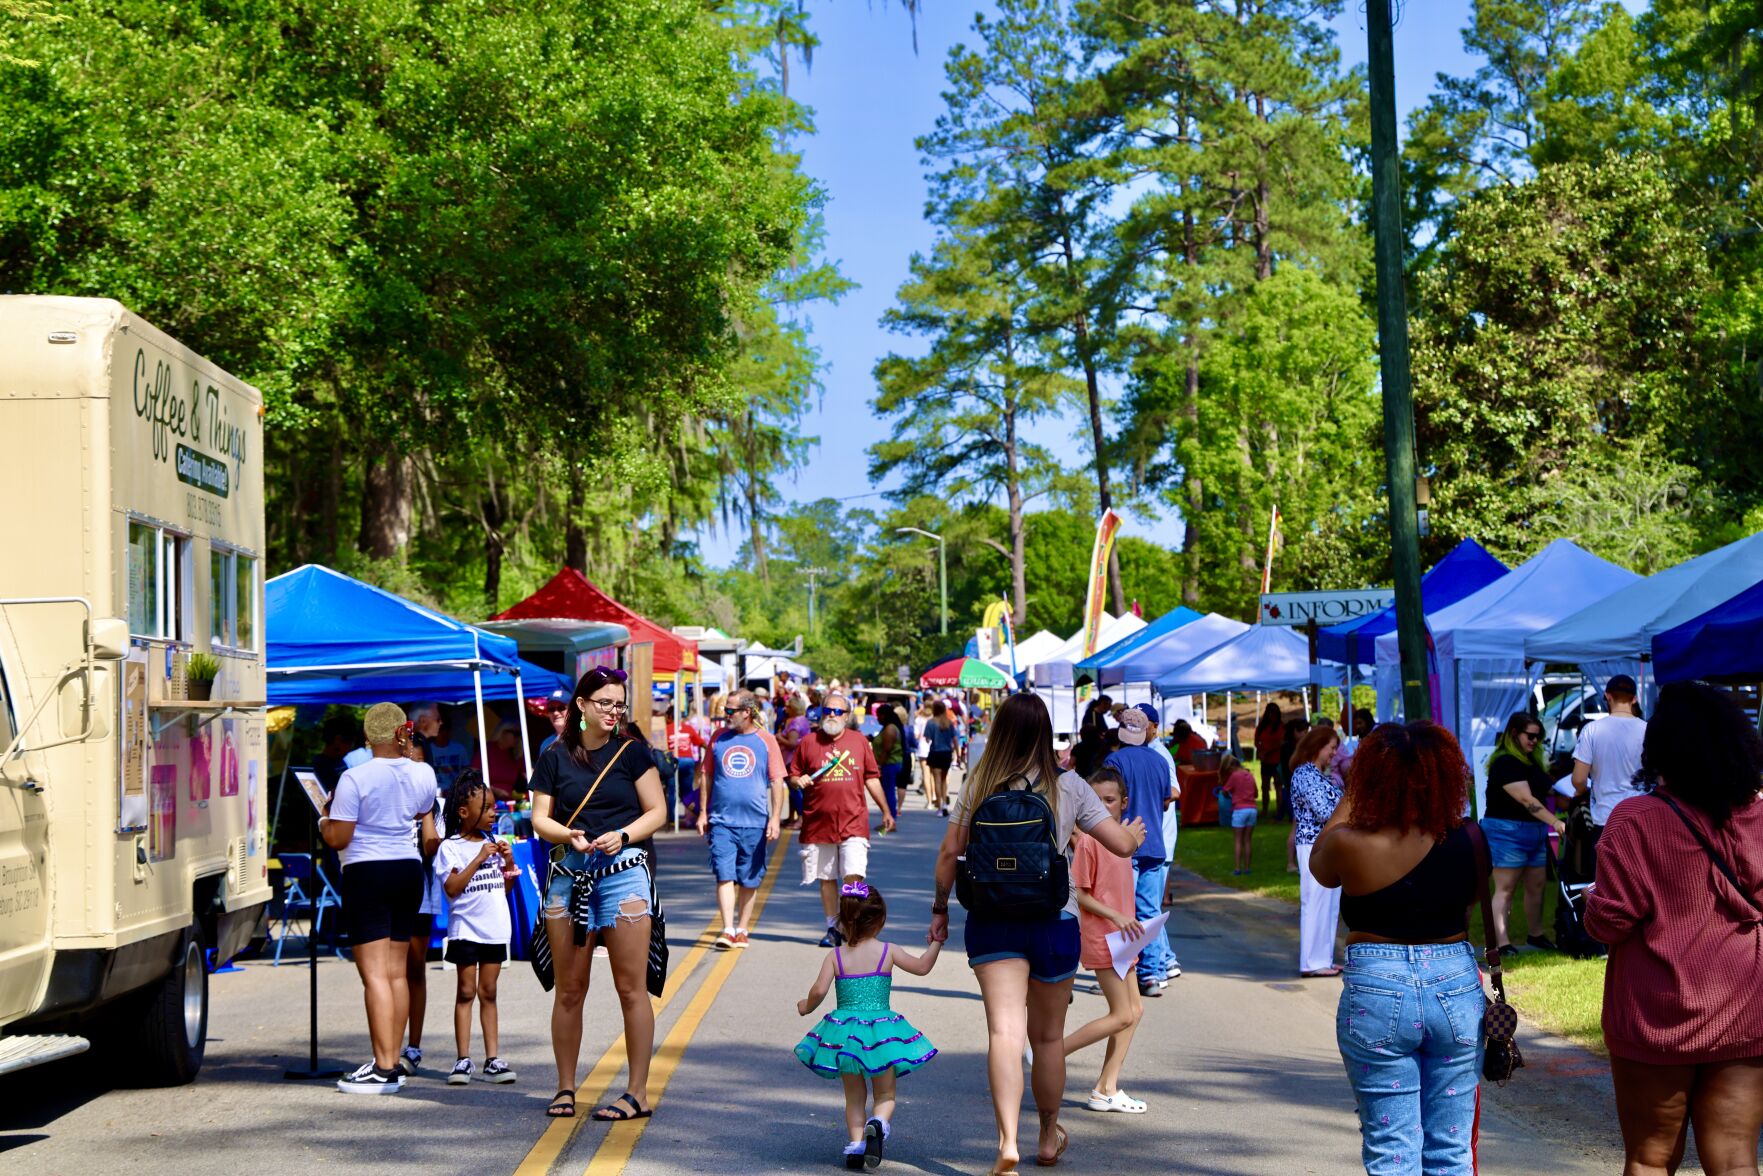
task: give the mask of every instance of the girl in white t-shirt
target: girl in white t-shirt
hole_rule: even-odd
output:
[[[448,1078],[449,1084],[467,1085],[475,1074],[469,1047],[472,1005],[475,1001],[479,1009],[487,1059],[479,1080],[495,1083],[512,1083],[517,1076],[498,1056],[497,980],[506,955],[512,925],[507,895],[518,875],[509,846],[487,836],[497,817],[494,796],[477,771],[465,771],[457,779],[447,796],[445,814],[449,836],[439,844],[433,867],[449,902],[448,941],[444,958],[455,965],[457,981],[454,1021],[458,1059]]]

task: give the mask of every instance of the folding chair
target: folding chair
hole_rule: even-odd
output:
[[[272,966],[279,966],[290,920],[298,913],[305,912],[309,923],[308,936],[321,934],[324,911],[331,908],[341,908],[341,898],[330,883],[321,866],[317,865],[310,854],[290,853],[283,852],[278,855],[282,868],[284,882],[282,919]],[[332,948],[340,959],[344,953],[334,943]],[[308,887],[317,891],[316,898],[307,895]]]

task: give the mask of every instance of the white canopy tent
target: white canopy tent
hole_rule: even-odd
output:
[[[1075,680],[1074,667],[1089,654],[1084,650],[1084,634],[1081,629],[1051,655],[1036,662],[1030,672],[1031,679],[1037,687],[1057,685],[1072,686]],[[1099,628],[1096,649],[1103,649],[1134,634],[1146,627],[1146,622],[1136,615],[1128,614],[1116,618],[1104,613]]]
[[[1000,655],[992,658],[989,663],[1007,674],[1021,674],[1042,659],[1053,654],[1065,644],[1065,639],[1043,628],[1025,639],[1018,641],[1015,646],[1014,672],[1010,650],[1006,648]]]
[[[798,679],[806,679],[812,674],[808,667],[783,655],[776,655],[754,659],[748,662],[743,675],[743,682],[769,681],[780,672],[787,673]]]

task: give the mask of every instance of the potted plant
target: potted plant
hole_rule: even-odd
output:
[[[219,660],[211,655],[202,653],[192,653],[185,662],[185,678],[188,699],[195,701],[210,701],[214,681],[220,669]]]

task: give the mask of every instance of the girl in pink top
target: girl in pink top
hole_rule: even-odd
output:
[[[1134,909],[1134,879],[1130,859],[1115,856],[1093,838],[1074,829],[1071,881],[1080,909],[1081,964],[1094,971],[1108,1005],[1108,1013],[1073,1031],[1063,1039],[1066,1056],[1106,1038],[1107,1044],[1100,1077],[1086,1104],[1091,1111],[1144,1114],[1147,1104],[1128,1095],[1118,1086],[1121,1069],[1143,1011],[1136,980],[1116,973],[1105,936],[1115,931],[1137,934],[1141,927],[1131,913]],[[1117,771],[1103,766],[1091,776],[1090,785],[1116,822],[1124,820],[1125,785]]]
[[[1625,1173],[1674,1172],[1682,1160],[1687,1128],[1693,1125],[1701,1161],[1708,1173],[1756,1172],[1756,1151],[1763,1126],[1763,1006],[1756,994],[1763,971],[1763,803],[1758,800],[1763,740],[1728,693],[1704,684],[1682,683],[1665,686],[1644,737],[1641,776],[1657,785],[1653,794],[1628,797],[1614,807],[1597,847],[1596,883],[1588,897],[1586,931],[1610,946],[1602,1020],[1627,1158]]]

